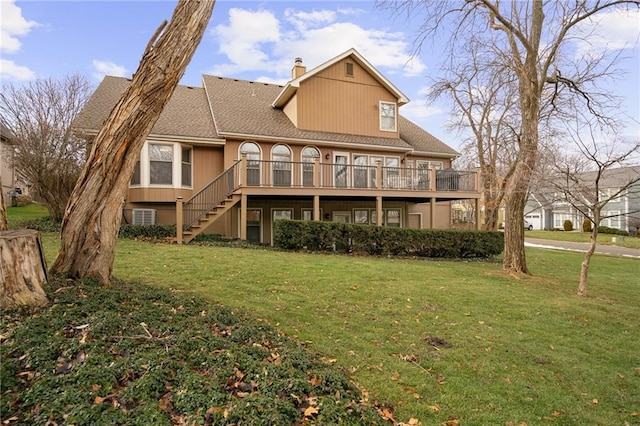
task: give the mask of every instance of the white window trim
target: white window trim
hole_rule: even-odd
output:
[[[180,183],[181,187],[187,189],[193,189],[194,173],[194,150],[192,146],[184,145],[180,145],[180,162],[179,166],[180,170],[179,169]],[[190,168],[190,177],[191,185],[184,185],[182,182],[182,168],[184,164],[188,164],[189,164]],[[190,152],[189,161],[191,162],[187,163],[183,162],[182,152],[184,149],[188,149]]]
[[[397,132],[398,113],[398,109],[396,103],[392,102],[383,101],[379,101],[379,108],[378,106],[379,114],[379,127],[380,131],[391,132]],[[390,105],[394,106],[393,107],[394,113],[394,124],[393,129],[384,128],[382,124],[382,115],[383,107],[382,109],[383,104]]]
[[[131,185],[129,182],[129,188],[174,188],[178,189],[193,188],[194,172],[194,164],[193,147],[190,145],[184,145],[177,142],[153,141],[145,141],[140,153],[140,184]],[[172,184],[150,184],[150,161],[149,144],[168,145],[172,145],[173,149],[172,172]],[[188,186],[182,186],[182,159],[181,157],[183,148],[189,148],[191,151],[191,175],[192,185]]]

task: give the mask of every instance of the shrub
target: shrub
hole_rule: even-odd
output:
[[[156,240],[164,240],[168,238],[176,236],[176,230],[175,225],[135,225],[127,224],[121,226],[119,232],[119,237],[123,238],[138,239],[142,238]]]
[[[592,232],[592,224],[591,220],[587,219],[584,219],[582,225],[582,231],[585,232]]]
[[[22,222],[19,225],[19,227],[36,230],[42,232],[50,232],[59,233],[61,230],[61,222],[56,221],[48,217],[42,217],[44,218],[33,219]]]
[[[598,229],[598,233],[604,234],[619,235],[627,236],[628,232],[619,229],[607,227],[605,226],[599,226]]]
[[[28,195],[17,195],[13,201],[15,203],[14,206],[18,207],[22,207],[30,204],[33,202],[32,198]]]
[[[504,236],[502,232],[488,231],[444,230],[423,230],[325,222],[279,220],[274,223],[274,245],[285,250],[307,250],[317,252],[331,252],[354,253],[382,256],[412,256],[438,258],[489,258],[502,252],[504,244]]]
[[[567,220],[564,221],[563,226],[564,231],[572,231],[573,229],[573,225],[572,221],[567,219]]]

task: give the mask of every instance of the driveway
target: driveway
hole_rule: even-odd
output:
[[[589,243],[585,243],[561,241],[542,239],[525,237],[525,246],[528,247],[545,248],[549,249],[575,251],[580,252],[586,252],[589,247]],[[611,245],[602,245],[598,244],[596,247],[596,253],[617,256],[635,258],[640,259],[640,249],[628,248]]]

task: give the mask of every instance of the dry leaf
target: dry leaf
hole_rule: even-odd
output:
[[[459,426],[459,424],[460,424],[458,420],[454,418],[451,418],[444,423],[448,426]]]
[[[307,407],[304,412],[304,417],[310,417],[319,413],[318,409],[312,406]]]
[[[440,408],[439,404],[435,404],[427,407],[434,412],[439,412],[441,410],[441,406]]]
[[[94,400],[94,404],[102,404],[105,400],[106,398],[101,397],[97,396],[96,396]]]

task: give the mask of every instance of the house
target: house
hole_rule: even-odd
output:
[[[285,86],[205,75],[201,87],[178,86],[143,147],[123,206],[125,222],[137,224],[152,223],[177,224],[179,242],[188,241],[199,233],[212,233],[259,242],[270,243],[274,220],[279,218],[332,221],[416,228],[449,228],[452,201],[462,199],[479,200],[477,173],[451,169],[451,162],[459,153],[399,114],[399,108],[410,100],[353,48],[342,54],[308,71],[300,58],[296,58],[290,81]],[[95,135],[130,81],[124,78],[105,77],[75,122],[75,129],[90,137]]]
[[[5,207],[12,205],[12,194],[14,193],[16,180],[16,175],[13,163],[13,148],[10,143],[13,137],[11,131],[5,126],[4,122],[0,121],[0,178],[2,182],[2,191],[4,198]]]
[[[602,220],[599,225],[618,229],[633,233],[640,227],[640,166],[632,166],[604,170],[599,182],[599,199],[601,200],[613,197],[604,207],[601,212],[602,217],[612,216]],[[569,201],[563,192],[559,190],[560,185],[547,185],[545,189],[538,189],[529,195],[525,209],[525,218],[533,224],[534,229],[563,229],[564,220],[571,220],[575,229],[580,229],[584,217]],[[595,195],[595,190],[588,190],[595,187],[596,172],[587,172],[574,176],[581,184],[585,193]],[[615,196],[623,187],[627,187],[619,196]],[[578,192],[577,188],[572,192]]]

